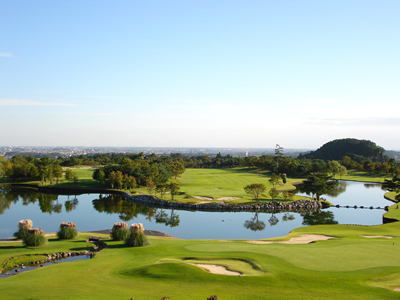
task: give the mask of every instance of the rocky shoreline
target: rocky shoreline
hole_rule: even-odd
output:
[[[247,211],[282,212],[294,212],[315,211],[329,206],[321,202],[307,199],[303,199],[293,202],[270,202],[255,204],[232,205],[210,204],[198,204],[174,202],[158,199],[157,197],[149,195],[131,195],[127,193],[123,193],[124,198],[125,197],[130,201],[151,206],[171,208],[178,208],[184,210],[221,211],[230,211],[234,212]]]

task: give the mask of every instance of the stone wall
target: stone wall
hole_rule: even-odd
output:
[[[220,211],[254,211],[277,212],[299,212],[314,211],[324,208],[323,203],[306,199],[299,200],[294,202],[270,202],[255,204],[232,205],[210,204],[197,204],[174,202],[159,199],[154,196],[148,195],[132,195],[125,193],[124,196],[130,201],[137,203],[151,206],[182,209],[185,210]]]

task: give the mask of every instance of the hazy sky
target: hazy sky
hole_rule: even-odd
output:
[[[84,146],[235,147],[260,147],[273,148],[277,143],[286,148],[316,148],[333,139],[346,138],[369,139],[388,150],[400,150],[400,1],[337,0],[331,1],[267,1],[205,1],[167,1],[84,1],[18,1],[0,0],[0,145]]]

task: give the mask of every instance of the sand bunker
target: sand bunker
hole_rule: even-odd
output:
[[[392,236],[381,236],[377,235],[379,236],[363,236],[361,237],[370,238],[384,238],[391,239],[394,237]]]
[[[219,200],[225,200],[223,201],[229,200],[227,201],[232,200],[240,199],[243,197],[223,197],[216,199]]]
[[[198,266],[206,269],[210,271],[211,273],[216,274],[225,275],[236,276],[240,276],[243,275],[239,272],[231,271],[222,266],[209,264],[195,264]]]
[[[212,201],[215,199],[211,197],[197,196],[192,196],[195,198],[201,200],[205,200]]]
[[[285,244],[307,244],[316,241],[323,240],[327,240],[335,237],[330,236],[311,234],[306,234],[299,237],[294,237],[292,238],[288,241],[248,241],[249,243],[260,244],[282,243]]]

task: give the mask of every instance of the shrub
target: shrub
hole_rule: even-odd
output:
[[[139,247],[143,246],[150,245],[150,243],[147,238],[143,232],[138,232],[140,233],[131,233],[129,237],[125,240],[125,246],[130,247]]]
[[[118,241],[122,241],[128,239],[130,235],[130,232],[128,228],[113,228],[111,234],[113,240]]]
[[[36,247],[41,246],[47,243],[47,238],[43,235],[40,233],[34,233],[30,234],[26,234],[23,238],[23,243],[27,246],[32,246]]]
[[[26,234],[27,234],[27,229],[23,228],[19,228],[19,230],[18,231],[14,233],[14,237],[16,237],[18,239],[23,239]]]
[[[275,188],[271,188],[268,193],[269,193],[269,194],[271,198],[271,199],[275,199],[279,194],[279,191]]]
[[[61,229],[57,232],[58,239],[75,239],[78,235],[78,231],[73,227],[65,227]]]

